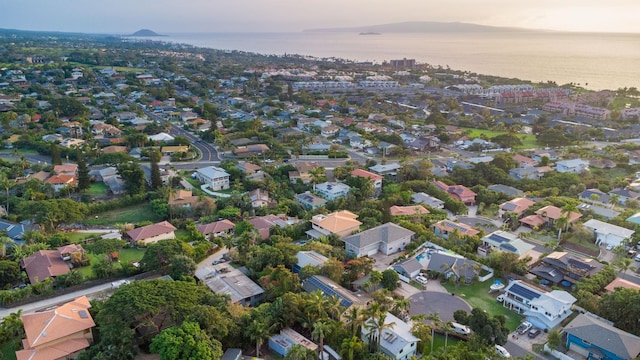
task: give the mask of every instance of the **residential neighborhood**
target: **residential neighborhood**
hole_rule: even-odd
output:
[[[630,89],[593,91],[577,87],[498,78],[394,59],[375,64],[345,60],[262,55],[157,42],[126,41],[120,38],[62,36],[54,43],[38,34],[6,34],[0,30],[0,221],[2,285],[0,303],[6,314],[0,326],[0,351],[5,359],[167,359],[169,349],[188,359],[178,340],[196,344],[203,359],[488,359],[513,358],[632,359],[639,357],[640,276],[640,128],[637,123],[638,94]]]

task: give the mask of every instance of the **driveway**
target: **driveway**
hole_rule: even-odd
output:
[[[432,313],[437,313],[442,321],[454,321],[453,314],[456,310],[464,310],[468,312],[472,310],[471,306],[466,302],[460,298],[449,293],[445,293],[438,291],[423,291],[414,295],[409,298],[410,302],[409,315],[416,315],[423,314],[427,316]],[[428,289],[431,284],[428,284],[427,287]]]

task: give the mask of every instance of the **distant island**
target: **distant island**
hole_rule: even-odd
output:
[[[498,27],[456,22],[403,22],[401,23],[396,23],[376,25],[360,27],[338,28],[328,28],[308,29],[302,30],[305,32],[358,32],[362,35],[377,35],[381,33],[432,33],[436,32],[445,33],[455,32],[459,33],[468,32],[505,32],[503,31],[517,32],[538,31],[529,29],[506,27]]]
[[[160,37],[165,36],[167,35],[162,35],[155,32],[151,30],[147,29],[141,29],[130,35],[128,36],[137,37]]]

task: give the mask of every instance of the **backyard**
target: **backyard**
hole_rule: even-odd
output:
[[[90,185],[90,186],[86,191],[86,193],[91,195],[98,196],[102,196],[107,194],[107,191],[108,187],[102,182],[95,182]]]
[[[489,287],[492,283],[492,281],[488,281],[482,282],[476,281],[470,285],[461,285],[456,289],[455,285],[448,282],[442,282],[442,284],[449,292],[454,293],[470,304],[472,308],[480,308],[486,311],[492,315],[504,315],[506,318],[506,326],[511,330],[515,330],[522,320],[522,316],[506,308],[496,300],[497,293],[491,294],[489,292]]]
[[[137,205],[120,209],[113,210],[102,213],[96,216],[85,219],[84,222],[87,225],[108,226],[112,226],[119,223],[136,223],[146,221],[156,222],[162,220],[152,211],[150,203],[146,203]]]
[[[144,255],[145,251],[144,249],[131,248],[127,249],[123,249],[119,250],[119,261],[116,265],[116,268],[119,269],[121,264],[129,264],[135,262],[140,261]],[[90,279],[95,278],[95,274],[93,273],[93,269],[91,265],[79,268],[78,270],[86,279]],[[99,262],[107,254],[99,254],[87,253],[87,255],[90,259],[92,264]]]
[[[499,135],[507,134],[507,131],[500,131],[480,129],[464,128],[465,132],[469,132],[469,139],[477,138],[485,136],[490,139]],[[533,149],[539,147],[539,145],[535,136],[530,134],[517,134],[518,138],[522,141],[523,145],[522,145],[521,149]]]

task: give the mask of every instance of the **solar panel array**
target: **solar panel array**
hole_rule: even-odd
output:
[[[491,234],[488,238],[499,243],[506,243],[510,242],[510,239],[507,238],[499,235],[497,234]]]
[[[465,232],[467,229],[464,227],[458,224],[452,222],[446,221],[445,220],[445,225],[452,228],[457,229],[462,232]]]
[[[520,296],[525,299],[531,300],[540,297],[540,294],[522,286],[516,283],[511,286],[509,290],[510,292]]]
[[[590,270],[591,268],[591,266],[590,265],[575,259],[568,259],[568,264],[574,267],[584,270]]]
[[[325,296],[335,296],[341,299],[341,305],[347,308],[351,306],[354,303],[346,298],[340,293],[331,287],[321,281],[317,277],[313,276],[305,280],[311,282],[315,286],[322,291]]]

